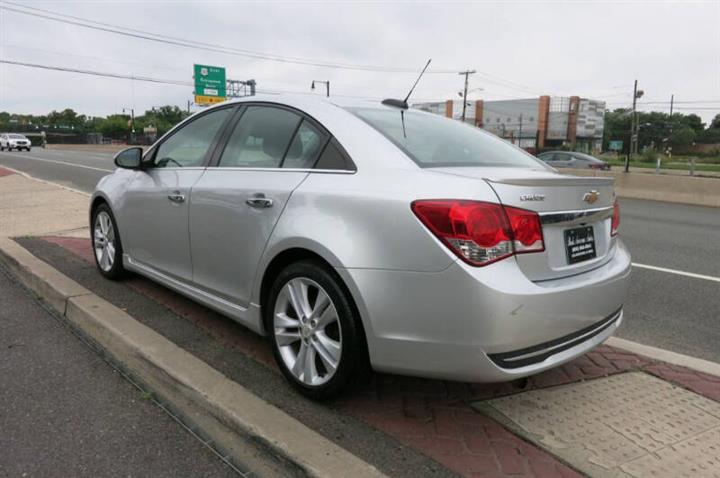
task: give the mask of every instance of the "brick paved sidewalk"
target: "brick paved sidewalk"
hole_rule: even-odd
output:
[[[522,389],[512,384],[473,384],[420,379],[376,373],[368,386],[336,402],[334,406],[429,456],[446,467],[464,476],[510,476],[529,477],[552,476],[580,476],[577,472],[543,450],[512,433],[491,418],[477,412],[470,406],[472,402],[634,371],[643,371],[714,400],[720,400],[720,378],[647,358],[607,346],[601,346],[588,354],[560,367],[529,378]],[[216,320],[213,312],[145,279],[136,276],[126,281],[129,286],[204,329],[219,341],[236,348],[277,373],[268,343],[250,332],[238,334],[236,329],[230,334],[223,323]],[[89,240],[64,237],[45,237],[46,241],[56,244],[90,262],[93,260]]]

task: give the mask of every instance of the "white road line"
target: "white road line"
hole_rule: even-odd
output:
[[[3,153],[4,155],[27,159],[64,165],[74,167],[92,170],[107,172],[112,172],[115,170],[100,168],[78,164],[62,161],[50,159],[31,156],[24,154],[23,155],[10,153]]]
[[[679,275],[693,278],[711,281],[720,283],[720,277],[717,277],[699,274],[683,271],[660,267],[643,264],[636,263],[632,263],[632,266],[638,268],[651,270]]]

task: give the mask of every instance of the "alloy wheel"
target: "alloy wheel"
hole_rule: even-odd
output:
[[[333,377],[340,363],[342,348],[342,336],[340,322],[336,308],[327,292],[317,283],[305,277],[297,277],[288,281],[279,292],[274,306],[273,325],[274,335],[280,355],[285,365],[295,378],[305,385],[316,386],[324,384]]]
[[[115,233],[112,220],[109,214],[105,211],[100,211],[97,215],[95,221],[93,238],[95,255],[99,266],[104,272],[108,272],[112,269],[115,259],[116,246],[115,243]]]

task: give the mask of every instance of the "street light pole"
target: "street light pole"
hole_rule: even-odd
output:
[[[134,124],[134,108],[123,108],[123,113],[125,113],[125,111],[129,109],[131,113],[131,131],[134,135],[135,131]]]
[[[315,82],[325,84],[326,88],[326,97],[329,97],[330,86],[330,82],[328,81],[313,80],[311,84],[311,90],[314,90],[315,88]]]
[[[630,135],[630,143],[628,153],[625,164],[625,172],[629,171],[630,156],[637,154],[639,126],[636,109],[636,101],[644,95],[644,91],[637,88],[638,82],[636,79],[634,83],[631,124]]]
[[[477,70],[466,70],[457,74],[465,76],[464,83],[463,101],[462,116],[461,118],[463,123],[465,122],[466,116],[467,97],[469,74],[475,74]]]

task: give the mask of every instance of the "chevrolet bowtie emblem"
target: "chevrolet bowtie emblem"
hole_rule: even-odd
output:
[[[600,196],[599,192],[595,190],[591,190],[583,195],[583,200],[588,203],[591,204],[595,203],[599,197]]]

